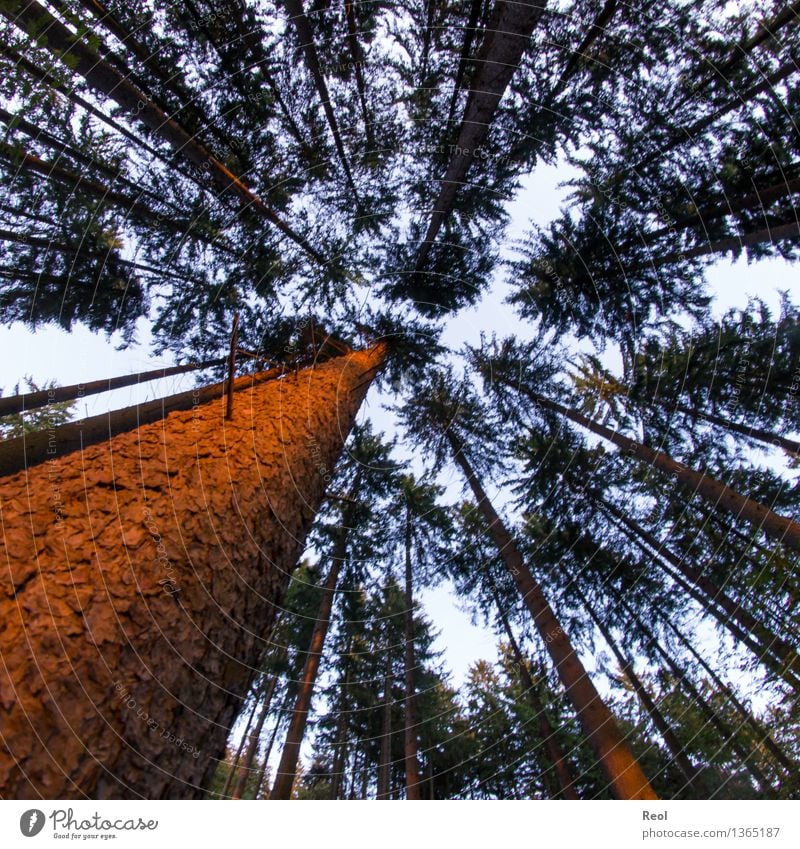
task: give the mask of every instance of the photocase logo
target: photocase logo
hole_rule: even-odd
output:
[[[41,810],[35,809],[30,809],[22,814],[20,821],[20,829],[23,835],[30,837],[38,835],[43,828],[45,823],[45,815]]]

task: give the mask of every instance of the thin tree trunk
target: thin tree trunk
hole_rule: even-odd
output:
[[[726,684],[705,660],[690,641],[677,627],[673,622],[666,618],[665,623],[677,636],[683,645],[687,648],[718,688],[728,699],[740,715],[750,726],[756,734],[758,739],[787,773],[792,778],[796,777],[800,772],[797,764],[790,759],[774,740],[767,729],[762,726],[742,703],[731,688]]]
[[[454,81],[453,90],[448,111],[448,128],[453,123],[459,96],[466,71],[467,66],[471,57],[474,42],[480,18],[480,14],[483,7],[483,0],[471,0],[469,17],[464,32],[464,38]]]
[[[297,772],[298,761],[320,664],[330,624],[333,602],[341,569],[346,559],[349,534],[353,516],[353,505],[347,504],[332,552],[329,571],[325,582],[316,620],[302,674],[299,688],[270,799],[275,800],[285,800],[290,798]],[[357,473],[351,492],[351,498],[357,492],[361,473]]]
[[[754,780],[758,790],[766,795],[767,789],[771,787],[770,782],[757,765],[752,762],[752,752],[747,752],[738,740],[735,733],[707,702],[674,659],[664,648],[653,633],[629,606],[619,592],[613,587],[614,593],[620,606],[625,609],[649,643],[665,661],[673,674],[708,720],[717,730],[724,741],[730,745]]]
[[[365,62],[364,52],[358,39],[358,26],[355,0],[344,0],[348,31],[348,43],[353,65],[367,144],[370,150],[375,147],[374,135],[368,107],[366,87],[363,70]]]
[[[225,422],[223,399],[200,403],[128,432],[0,478],[4,531],[0,539],[4,576],[0,581],[0,629],[4,650],[0,679],[6,745],[0,749],[0,783],[6,796],[17,798],[190,798],[202,795],[213,777],[267,637],[327,487],[325,476],[335,467],[371,379],[383,363],[387,349],[382,345],[340,357],[277,380],[253,384],[237,390],[237,416]],[[158,687],[143,670],[142,659],[158,673]],[[99,762],[83,745],[87,739],[104,756]]]
[[[612,443],[623,452],[672,476],[682,485],[706,498],[713,504],[753,523],[770,536],[795,549],[800,551],[800,523],[777,514],[760,503],[741,495],[736,491],[707,475],[695,471],[674,460],[667,454],[631,439],[591,420],[579,413],[532,391],[522,383],[515,383],[503,375],[495,372],[494,376],[502,382],[526,395],[536,405],[557,413]]]
[[[602,499],[597,499],[598,503],[610,514],[653,549],[658,556],[664,558],[713,603],[721,608],[728,618],[755,637],[762,652],[770,655],[779,661],[781,674],[790,671],[794,679],[800,672],[800,657],[794,647],[763,625],[753,614],[731,598],[709,578],[688,563],[685,558],[678,557],[662,543],[617,506]],[[774,670],[777,664],[762,657],[762,661]]]
[[[383,697],[382,726],[379,767],[377,785],[377,799],[390,799],[392,724],[392,713],[393,699],[392,695],[393,677],[393,657],[390,637],[389,620],[387,616],[386,656],[385,661]]]
[[[710,597],[684,578],[680,572],[676,572],[656,551],[652,549],[627,525],[617,524],[619,530],[647,556],[653,559],[660,569],[698,604],[704,611],[710,615],[739,642],[749,648],[760,663],[767,667],[776,676],[783,679],[796,690],[800,691],[800,681],[771,655],[763,645],[722,610]]]
[[[553,661],[556,670],[579,717],[588,741],[594,749],[615,796],[622,799],[657,799],[656,795],[620,732],[613,716],[591,681],[578,655],[535,579],[525,563],[515,542],[495,511],[469,463],[458,438],[450,429],[447,436],[456,462],[463,471],[497,548],[514,580]]]
[[[475,58],[476,69],[454,150],[442,181],[438,197],[435,202],[426,234],[417,256],[415,270],[422,271],[437,235],[452,210],[459,187],[464,183],[467,172],[484,142],[501,99],[528,46],[532,34],[542,15],[546,0],[538,2],[510,2],[498,0],[486,28],[483,42]]]
[[[495,583],[487,568],[485,571],[497,612],[504,630],[511,646],[515,661],[527,696],[536,715],[539,733],[549,760],[552,764],[561,798],[575,800],[580,799],[574,787],[575,780],[556,733],[549,721],[546,712],[519,646],[501,603]]]
[[[617,660],[623,673],[629,680],[640,702],[649,716],[667,748],[673,761],[689,786],[696,791],[704,790],[701,771],[690,759],[669,723],[659,709],[654,700],[635,670],[632,661],[623,653],[611,632],[576,582],[561,564],[561,571],[566,578],[568,587],[574,592],[598,629]]]
[[[288,686],[285,693],[278,712],[278,717],[270,735],[266,750],[263,759],[256,786],[257,787],[256,798],[268,798],[268,792],[263,793],[263,786],[272,750],[280,727],[283,714],[288,708],[290,701],[290,692]]]
[[[678,251],[653,259],[652,262],[636,265],[628,269],[630,273],[644,268],[651,267],[659,268],[672,263],[730,252],[740,252],[743,248],[760,244],[771,243],[786,239],[800,240],[800,224],[795,220],[726,238]]]
[[[699,418],[710,423],[721,427],[729,431],[760,442],[769,446],[781,448],[794,458],[800,456],[800,442],[788,439],[772,432],[758,428],[734,422],[730,420],[698,409],[694,409],[677,403],[673,408],[693,418]]]
[[[324,263],[324,258],[245,185],[241,179],[234,174],[176,121],[170,117],[144,93],[140,91],[117,70],[101,59],[35,0],[27,0],[26,4],[15,12],[0,6],[0,12],[21,30],[36,33],[45,40],[44,46],[60,58],[68,54],[70,58],[69,69],[79,74],[99,93],[114,100],[123,108],[132,113],[156,135],[162,138],[203,173],[208,172],[220,190],[220,196],[235,196],[248,208],[258,213],[315,259]]]
[[[418,722],[415,683],[414,612],[411,553],[412,541],[412,529],[410,508],[406,507],[405,538],[405,642],[404,665],[405,694],[404,707],[404,752],[406,800],[421,800],[421,773],[418,755]]]
[[[158,277],[162,277],[192,284],[197,283],[196,279],[167,270],[127,260],[115,255],[111,251],[99,252],[87,250],[83,245],[77,246],[53,241],[47,238],[34,236],[23,232],[17,232],[0,229],[0,241],[8,242],[42,249],[49,253],[61,253],[99,261],[103,267],[110,262],[132,271],[140,271]]]
[[[258,694],[254,698],[253,706],[248,719],[246,726],[235,755],[234,761],[229,767],[228,773],[221,794],[223,798],[229,798],[230,789],[234,776],[238,773],[238,768],[245,743],[258,707],[259,701]]]
[[[251,733],[247,751],[244,761],[239,768],[239,775],[232,798],[238,800],[243,797],[248,781],[251,776],[253,764],[257,753],[264,724],[268,716],[277,684],[277,676],[273,675],[267,688],[259,717],[256,726]]]
[[[295,30],[298,42],[302,50],[307,68],[312,78],[322,105],[347,182],[353,194],[357,206],[361,206],[358,195],[331,100],[314,41],[312,27],[305,13],[302,0],[282,0],[290,17],[290,21]]]
[[[340,798],[342,782],[346,760],[347,737],[349,720],[348,711],[348,698],[350,667],[350,656],[352,649],[352,635],[348,640],[344,661],[345,668],[339,703],[339,714],[337,718],[337,726],[335,738],[336,749],[332,766],[331,789],[331,798],[335,800]]]

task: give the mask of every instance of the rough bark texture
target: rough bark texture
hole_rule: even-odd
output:
[[[447,434],[455,460],[461,468],[473,492],[478,508],[486,520],[491,536],[529,611],[576,712],[588,741],[593,748],[608,779],[611,790],[617,798],[646,800],[658,798],[620,732],[613,715],[594,686],[569,638],[524,560],[514,540],[493,507],[469,463],[458,439],[451,430]]]
[[[0,480],[2,535],[0,599],[0,728],[0,792],[7,798],[147,797],[186,798],[200,796],[224,750],[229,729],[249,687],[281,599],[358,408],[386,352],[379,346],[237,392],[234,420],[223,422],[223,399],[206,403]]]

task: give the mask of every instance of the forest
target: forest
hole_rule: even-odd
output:
[[[115,349],[145,351],[149,367],[122,375],[95,361],[90,382],[64,386],[57,356],[35,374],[16,362],[17,384],[0,401],[0,798],[375,800],[800,799],[800,290],[779,291],[772,275],[800,258],[800,3],[787,0],[102,0],[0,0],[0,320],[27,333],[89,331]],[[84,418],[83,398],[169,376],[181,391]],[[474,658],[460,680],[449,668],[465,620],[491,637],[493,655]],[[747,280],[745,295],[719,303],[735,271]],[[540,197],[544,172],[561,176],[558,198]],[[448,595],[454,615],[432,614],[434,596]]]

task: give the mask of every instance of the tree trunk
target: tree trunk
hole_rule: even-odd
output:
[[[472,490],[478,506],[487,523],[489,531],[506,566],[513,578],[553,661],[555,668],[576,711],[588,740],[596,752],[600,764],[607,776],[614,795],[621,799],[654,799],[658,798],[624,740],[611,713],[591,681],[578,655],[535,579],[525,563],[515,542],[495,511],[470,465],[458,438],[450,429],[447,434],[455,460],[462,470]]]
[[[743,248],[760,244],[771,243],[785,239],[800,240],[800,223],[792,221],[757,230],[671,253],[653,260],[652,265],[657,268],[676,262],[730,252],[739,253]],[[646,266],[638,265],[628,270],[632,272]]]
[[[406,800],[421,800],[421,773],[418,755],[418,723],[415,684],[414,610],[411,555],[412,539],[411,508],[406,508],[405,539],[405,642],[404,665],[405,694],[404,707],[404,756],[406,791]]]
[[[352,522],[353,504],[349,502],[344,512],[332,553],[330,566],[319,605],[317,617],[303,669],[299,688],[270,799],[275,800],[286,800],[290,798],[297,772],[297,766],[320,664],[330,624],[333,602],[341,569],[346,559],[349,533]],[[358,471],[350,495],[352,499],[357,493],[360,475]]]
[[[767,647],[764,646],[721,609],[710,597],[684,578],[680,572],[673,571],[673,567],[654,551],[627,525],[619,524],[618,529],[647,556],[654,560],[658,567],[699,605],[704,611],[710,615],[739,642],[749,648],[760,662],[777,676],[783,679],[796,690],[800,691],[800,681],[768,652]]]
[[[712,604],[719,606],[729,620],[738,624],[742,629],[751,633],[758,642],[760,660],[783,676],[788,671],[792,673],[792,680],[796,681],[800,670],[800,657],[794,647],[763,625],[755,616],[732,599],[709,578],[670,551],[666,546],[616,506],[599,498],[598,503],[611,515],[654,550],[657,556],[664,558],[690,582],[705,595]],[[779,665],[768,659],[770,655],[779,661]]]
[[[728,699],[743,719],[755,732],[759,741],[785,770],[789,777],[793,778],[800,774],[800,769],[797,764],[790,759],[774,740],[770,734],[742,703],[733,691],[719,676],[704,659],[691,642],[677,627],[671,620],[665,619],[665,623],[677,636],[681,642],[685,646],[718,688]]]
[[[262,793],[262,790],[272,750],[280,727],[283,714],[288,708],[290,701],[290,692],[287,686],[285,694],[278,712],[278,717],[270,735],[263,759],[262,764],[257,780],[257,785],[256,798],[268,798],[268,787],[266,793]]]
[[[353,63],[354,72],[361,110],[367,144],[370,150],[375,147],[374,133],[369,113],[366,86],[363,70],[365,62],[365,57],[358,38],[359,33],[355,0],[344,0],[348,32],[348,41],[349,49]]]
[[[722,417],[700,410],[687,407],[681,404],[675,404],[674,408],[690,417],[698,418],[723,428],[731,433],[735,433],[760,442],[771,447],[777,447],[781,448],[794,458],[800,457],[800,442],[788,439],[772,432],[734,422]]]
[[[377,787],[377,799],[389,799],[391,787],[391,754],[392,732],[392,711],[393,699],[392,695],[393,675],[393,658],[391,648],[391,640],[389,634],[389,619],[387,618],[386,656],[385,661],[383,699],[382,724],[379,765]]]
[[[567,581],[567,585],[576,595],[598,629],[617,660],[623,673],[629,680],[637,697],[652,721],[667,748],[676,766],[690,787],[697,791],[703,789],[702,774],[698,767],[691,761],[670,725],[656,704],[653,698],[636,672],[630,659],[625,656],[611,632],[576,582],[562,565],[561,570]],[[707,793],[703,792],[701,797],[705,798]]]
[[[165,141],[203,173],[208,173],[220,191],[220,197],[236,197],[243,203],[245,208],[257,212],[317,261],[324,263],[324,258],[258,197],[233,173],[175,120],[171,118],[143,92],[139,90],[118,71],[99,57],[35,0],[28,0],[24,7],[15,12],[0,6],[0,12],[23,32],[46,33],[43,46],[59,57],[70,55],[69,70],[79,74],[99,93],[114,100],[124,109],[132,113],[150,130]]]
[[[695,471],[674,460],[665,453],[635,441],[591,420],[577,412],[534,392],[521,383],[516,384],[503,375],[495,373],[497,379],[528,396],[536,405],[557,413],[580,425],[595,434],[609,441],[623,452],[634,456],[639,460],[675,477],[680,484],[704,497],[713,504],[753,523],[764,530],[766,534],[795,549],[800,551],[800,523],[777,514],[763,505],[739,493],[707,475]]]
[[[552,728],[534,682],[501,603],[495,584],[487,568],[486,574],[495,605],[502,625],[511,646],[515,661],[527,696],[536,715],[539,733],[549,760],[552,764],[561,797],[565,799],[576,800],[580,799],[574,787],[575,780],[557,736],[556,731]]]
[[[273,381],[247,385],[237,391],[234,419],[225,421],[223,398],[174,412],[153,423],[0,478],[3,531],[0,547],[5,577],[0,580],[0,641],[5,646],[0,691],[6,747],[0,750],[0,783],[7,798],[190,798],[202,795],[223,755],[231,724],[241,705],[326,487],[370,382],[386,357],[382,343]],[[58,450],[60,428],[47,432]]]
[[[239,767],[237,781],[232,798],[238,800],[242,798],[245,792],[248,781],[251,776],[253,764],[257,753],[264,724],[268,716],[277,684],[277,676],[273,675],[268,686],[256,726],[251,733],[247,751],[244,761]]]
[[[237,773],[244,746],[258,707],[259,701],[258,694],[254,698],[252,710],[250,712],[246,726],[238,747],[232,764],[230,765],[223,788],[222,793],[222,798],[229,798],[230,789],[234,778]]]
[[[345,668],[341,694],[339,701],[339,714],[337,718],[336,743],[336,749],[332,767],[331,788],[331,798],[335,800],[340,798],[342,782],[346,761],[347,737],[349,720],[348,711],[348,698],[350,667],[350,658],[353,640],[351,636],[348,640],[344,661]]]
[[[312,27],[305,13],[302,0],[282,0],[290,17],[290,21],[295,30],[299,45],[302,50],[307,68],[312,78],[322,105],[347,182],[353,194],[356,206],[360,206],[358,195],[331,100],[326,81],[320,65],[319,58],[314,41]]]
[[[614,593],[621,608],[625,609],[649,643],[666,662],[672,673],[706,717],[709,723],[715,727],[724,741],[730,745],[754,780],[757,788],[765,795],[771,784],[757,765],[752,762],[752,753],[746,751],[736,738],[736,734],[708,703],[674,659],[664,648],[653,633],[627,604],[620,593],[614,588]]]
[[[459,187],[464,183],[467,171],[485,140],[500,101],[529,43],[531,35],[540,19],[546,0],[536,3],[498,0],[485,30],[484,39],[475,58],[476,69],[454,151],[442,181],[439,194],[435,202],[428,228],[416,259],[415,271],[423,271],[432,246],[442,226],[452,210]]]

